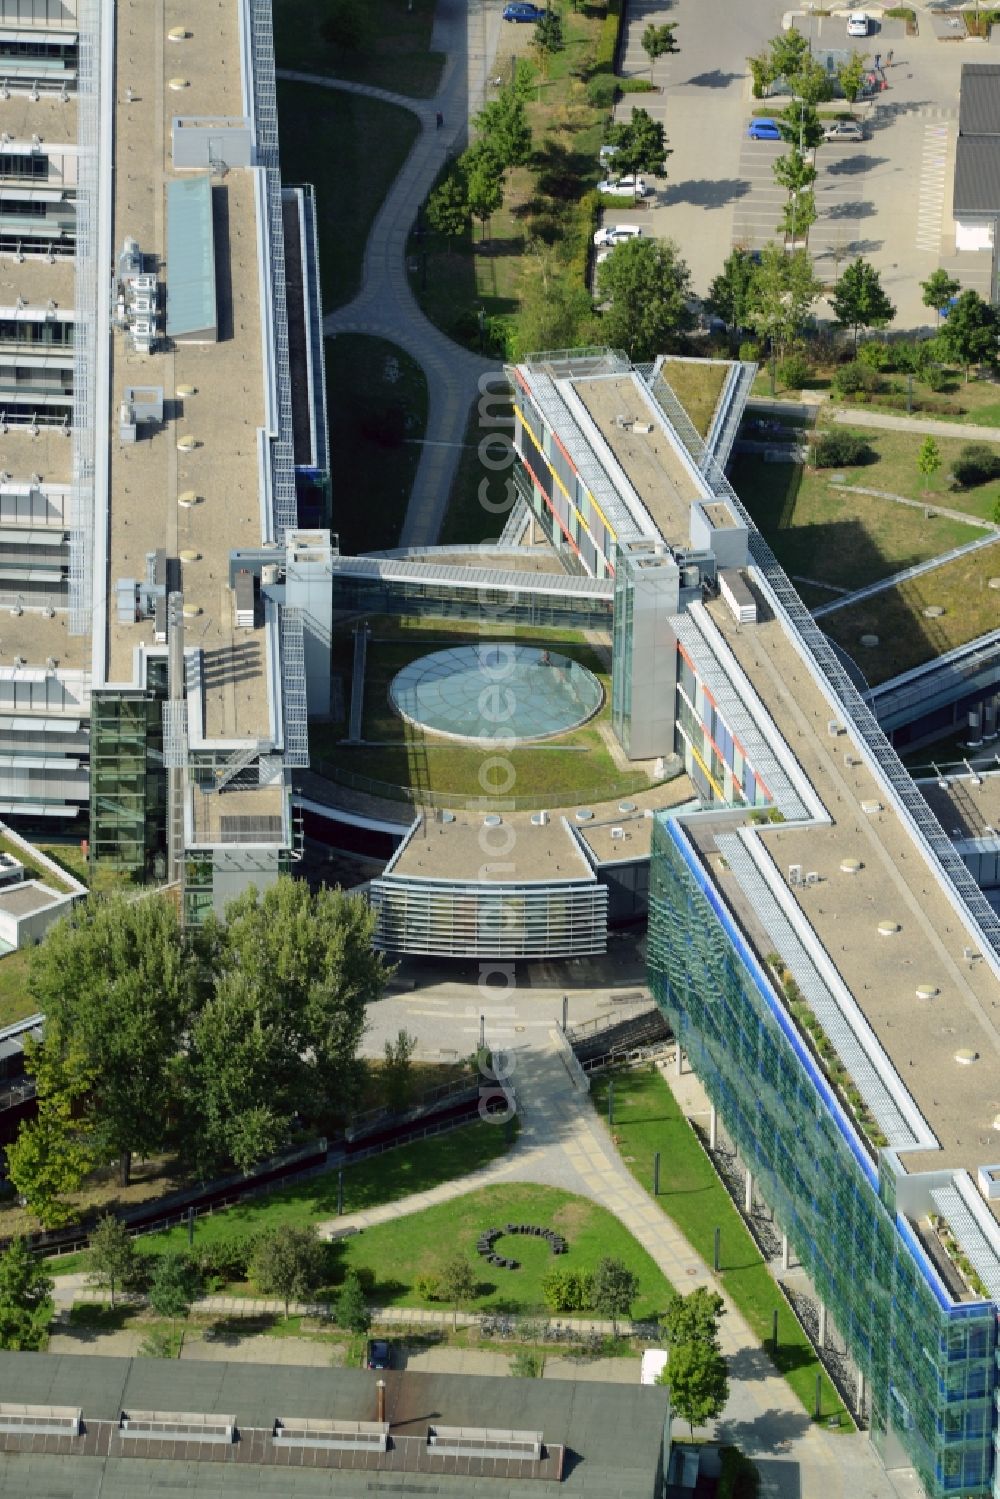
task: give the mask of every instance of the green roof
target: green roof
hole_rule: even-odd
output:
[[[180,338],[198,336],[213,341],[217,336],[217,313],[212,191],[211,178],[207,175],[170,179],[167,184],[167,312],[166,329],[168,336]]]

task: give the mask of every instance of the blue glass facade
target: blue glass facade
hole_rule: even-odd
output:
[[[896,1453],[898,1442],[933,1499],[954,1495],[989,1495],[992,1490],[997,1369],[996,1308],[991,1302],[953,1304],[904,1218],[895,1211],[892,1172],[879,1170],[780,1002],[759,960],[720,897],[683,826],[663,818],[654,824],[650,883],[649,962],[651,988],[751,1172],[869,1383],[873,1438],[881,1451]]]

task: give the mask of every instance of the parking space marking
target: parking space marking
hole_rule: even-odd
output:
[[[920,175],[920,188],[918,200],[916,245],[918,249],[937,253],[940,247],[947,170],[948,124],[926,124],[924,130]]]

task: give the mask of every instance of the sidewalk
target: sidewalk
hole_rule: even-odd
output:
[[[834,421],[840,424],[909,432],[920,434],[993,443],[1000,443],[1000,427],[982,426],[969,423],[956,423],[928,417],[900,416],[867,409],[837,407],[830,405],[830,409]]]

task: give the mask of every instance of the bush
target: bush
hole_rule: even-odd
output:
[[[622,94],[646,93],[659,90],[649,80],[640,78],[618,78],[617,83]]]
[[[876,455],[865,439],[858,434],[847,430],[835,429],[823,434],[816,443],[813,452],[813,462],[816,467],[825,468],[855,466],[873,461]]]
[[[417,1275],[414,1282],[414,1290],[419,1299],[423,1301],[435,1301],[440,1299],[440,1278],[435,1274],[426,1272]]]
[[[800,352],[793,352],[780,361],[777,367],[777,375],[782,386],[788,390],[800,390],[807,384],[812,372],[810,361]]]
[[[933,358],[932,348],[929,340],[901,340],[891,345],[896,370],[906,373],[911,373],[918,376],[924,376],[928,370]]]
[[[963,447],[953,467],[954,477],[961,486],[966,488],[987,482],[1000,474],[1000,455],[987,443],[970,443]]]
[[[760,1475],[754,1463],[735,1446],[722,1446],[719,1451],[721,1465],[717,1499],[757,1499],[760,1486]]]
[[[260,1235],[248,1234],[231,1239],[213,1242],[195,1248],[194,1259],[199,1273],[204,1280],[215,1279],[226,1283],[247,1279],[250,1264],[259,1241]]]
[[[870,394],[881,389],[883,383],[877,373],[857,359],[839,368],[834,372],[831,382],[832,389],[838,397],[848,396],[863,392]]]
[[[895,367],[893,352],[890,346],[878,340],[870,340],[860,344],[855,359],[869,369],[880,371],[888,371]]]
[[[588,103],[597,109],[611,108],[615,101],[618,93],[618,81],[612,74],[600,73],[589,79],[586,86],[586,95]]]
[[[951,383],[951,376],[947,371],[937,366],[926,369],[924,376],[924,381],[932,392],[937,393],[945,391]]]
[[[758,341],[752,340],[745,340],[739,345],[738,356],[741,361],[748,362],[759,362],[763,354],[762,346]]]
[[[558,1267],[548,1271],[542,1281],[542,1290],[546,1305],[551,1311],[558,1312],[586,1311],[592,1308],[593,1277],[585,1272]]]

